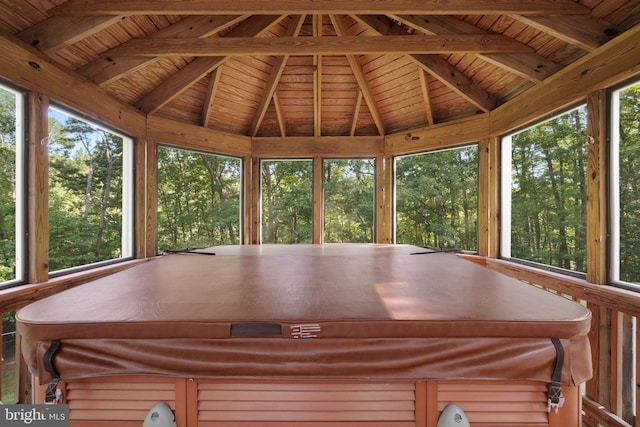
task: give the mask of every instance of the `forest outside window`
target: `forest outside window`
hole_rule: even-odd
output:
[[[583,274],[586,269],[586,108],[581,106],[565,113],[525,130],[502,138],[502,176],[501,257],[517,259],[557,268],[563,271]]]
[[[312,243],[313,237],[313,160],[261,160],[262,238],[262,243],[273,244],[285,244]]]
[[[223,156],[168,147],[159,146],[157,150],[158,165],[157,194],[158,251],[208,247],[219,245],[235,245],[241,243],[241,191],[242,161],[237,158]]]
[[[133,256],[133,143],[131,139],[79,118],[61,109],[50,107],[49,112],[49,269],[54,272]]]
[[[23,95],[6,87],[0,86],[0,287],[19,283],[25,279],[24,252],[24,244],[25,228],[23,207],[25,194],[24,179],[24,149],[23,126],[24,122],[23,105]]]
[[[399,157],[395,161],[395,192],[396,196],[395,217],[396,243],[451,249],[459,249],[477,252],[478,248],[478,146],[474,145],[458,148]]]
[[[640,81],[613,92],[611,101],[612,123],[611,154],[610,158],[611,168],[611,200],[611,252],[611,281],[625,285],[631,285],[636,289],[640,289],[640,149]]]
[[[363,159],[325,159],[323,164],[324,222],[324,243],[370,243],[374,241],[375,232],[374,225],[374,206],[375,174],[376,170],[375,159],[367,158]]]

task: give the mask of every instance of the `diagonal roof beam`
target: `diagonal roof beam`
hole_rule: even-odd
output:
[[[265,114],[272,99],[289,57],[287,54],[276,58],[276,60],[266,86],[265,91],[262,97],[252,124],[251,131],[251,136],[255,137],[256,136]],[[299,34],[306,15],[298,15],[293,17],[292,21],[288,29],[287,34],[288,37],[295,37]]]
[[[221,65],[229,59],[228,57],[198,57],[186,66],[160,84],[136,103],[137,107],[148,114],[155,112],[174,99],[212,71]],[[228,33],[226,37],[240,37],[255,36],[264,33],[283,19],[287,15],[255,15],[244,21],[237,27]]]
[[[98,32],[122,20],[122,16],[115,15],[97,16],[53,16],[26,29],[17,34],[17,37],[39,50],[50,54],[82,39]]]
[[[211,113],[213,106],[217,89],[219,85],[221,74],[217,68],[210,73],[209,78],[209,82],[201,115],[201,123],[203,127],[208,127]]]
[[[559,71],[562,66],[532,51],[531,53],[513,55],[497,53],[477,53],[476,56],[501,68],[533,82],[539,82]],[[483,35],[490,34],[483,30],[458,18],[450,16],[426,16],[404,15],[394,15],[389,17],[408,26],[428,34],[452,34]]]
[[[347,55],[347,59],[353,72],[361,92],[366,102],[378,131],[380,135],[384,136],[386,133],[384,123],[373,94],[370,88],[363,69],[357,57],[353,55]],[[347,27],[344,22],[344,18],[338,17],[334,15],[329,15],[332,23],[338,36],[344,36],[347,32]]]
[[[418,66],[428,72],[434,77],[460,96],[485,112],[490,111],[500,104],[499,100],[491,94],[478,86],[474,84],[473,80],[448,62],[439,55],[414,54],[410,56]],[[355,19],[364,24],[374,31],[381,35],[402,34],[407,34],[400,26],[394,24],[389,18],[380,16],[376,17],[370,16],[351,16]]]
[[[52,9],[49,14],[85,15],[90,14],[147,15],[244,14],[387,14],[391,13],[411,14],[465,15],[526,14],[544,15],[553,14],[589,14],[589,9],[572,0],[495,0],[480,2],[476,0],[404,0],[373,1],[369,0],[271,0],[267,1],[257,0],[191,0],[187,2],[180,2],[172,0],[70,0]]]
[[[160,58],[136,57],[126,57],[118,56],[116,51],[112,49],[100,55],[97,60],[87,64],[76,71],[99,85],[107,84],[125,75],[156,62]],[[221,31],[246,19],[248,15],[227,15],[225,16],[189,16],[178,22],[154,33],[149,37],[153,39],[193,37],[208,37]]]
[[[557,38],[562,40],[569,44],[576,45],[585,50],[591,52],[612,39],[621,32],[621,31],[605,21],[586,15],[565,16],[561,17],[555,16],[532,16],[512,15],[511,18],[537,29],[550,34]]]

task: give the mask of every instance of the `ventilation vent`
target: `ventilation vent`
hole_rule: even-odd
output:
[[[415,383],[346,382],[314,383],[280,382],[236,383],[224,382],[200,382],[198,389],[198,427],[223,425],[236,422],[243,426],[308,426],[310,422],[325,426],[371,426],[402,427],[415,426]]]
[[[118,421],[117,426],[126,426],[125,422],[131,422],[137,427],[141,426],[149,410],[157,402],[164,402],[175,412],[176,382],[163,382],[150,380],[125,381],[105,380],[88,382],[80,381],[66,384],[66,401],[69,405],[71,422],[78,422],[82,425],[92,421]]]
[[[455,403],[464,411],[471,425],[475,427],[488,426],[496,427],[500,426],[519,427],[549,426],[547,408],[547,388],[544,384],[530,383],[521,384],[509,383],[492,384],[484,382],[480,384],[468,383],[445,383],[438,383],[438,412],[442,411],[450,403]]]

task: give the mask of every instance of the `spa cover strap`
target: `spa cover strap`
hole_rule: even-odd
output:
[[[550,338],[556,350],[557,356],[549,388],[548,411],[550,412],[552,407],[557,412],[559,408],[563,406],[564,402],[564,397],[562,393],[561,384],[562,369],[564,361],[564,350],[560,339],[556,338]]]
[[[60,347],[60,340],[53,340],[45,353],[43,357],[43,364],[46,371],[51,375],[51,379],[45,393],[45,403],[56,403],[57,399],[57,385],[60,379],[60,377],[58,373],[55,369],[53,365],[53,357]]]

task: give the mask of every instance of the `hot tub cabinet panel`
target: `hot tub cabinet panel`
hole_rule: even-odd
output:
[[[474,426],[580,426],[579,385],[592,375],[588,335],[591,313],[578,304],[517,281],[450,254],[401,245],[346,245],[224,246],[205,250],[216,255],[172,254],[31,304],[17,314],[25,362],[38,380],[38,399],[51,379],[60,377],[59,387],[70,406],[72,424],[87,426],[107,425],[117,418],[118,425],[139,425],[156,400],[170,404],[181,427],[210,426],[436,426],[438,416],[448,403],[458,403]],[[558,412],[548,412],[549,384],[554,374],[566,400]]]

